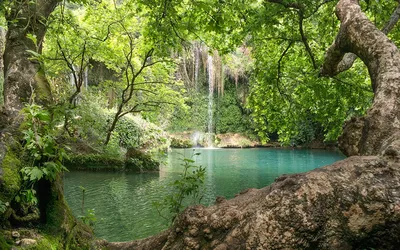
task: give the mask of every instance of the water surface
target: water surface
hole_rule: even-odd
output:
[[[68,203],[76,216],[82,215],[82,192],[80,186],[85,188],[85,197],[84,210],[94,208],[97,220],[95,227],[95,234],[110,241],[124,241],[142,238],[158,233],[167,227],[166,221],[159,216],[156,208],[151,204],[155,201],[160,201],[172,190],[167,184],[176,179],[182,171],[181,161],[183,157],[190,158],[193,153],[193,149],[176,149],[169,153],[159,173],[134,174],[130,173],[86,172],[70,172],[65,175],[65,194]],[[204,166],[206,170],[205,185],[203,189],[203,198],[201,202],[206,205],[213,204],[217,196],[222,196],[230,198],[241,191],[248,188],[260,188],[271,184],[275,178],[283,174],[305,172],[326,165],[345,158],[340,152],[320,150],[273,149],[196,149],[200,154],[194,158],[196,164]]]

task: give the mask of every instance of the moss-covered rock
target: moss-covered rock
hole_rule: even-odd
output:
[[[129,171],[139,172],[150,171],[158,171],[160,163],[152,158],[151,155],[145,153],[133,148],[129,148],[126,154],[125,163],[125,169]]]
[[[116,157],[112,157],[102,154],[78,154],[69,157],[71,158],[65,162],[65,166],[69,169],[78,170],[105,170],[114,171],[123,170],[125,165],[124,160]]]
[[[87,237],[87,234],[83,233],[88,229],[82,229],[83,223],[77,223],[71,232],[66,235],[60,234],[56,234],[52,232],[29,228],[17,228],[12,230],[6,230],[0,231],[0,250],[13,249],[36,250],[53,250],[64,249],[77,250],[94,249],[91,246],[94,239],[93,237]],[[13,233],[18,236],[12,236]]]
[[[2,163],[3,175],[3,181],[0,186],[0,199],[4,202],[10,202],[15,195],[16,195],[20,188],[21,182],[21,177],[19,173],[21,166],[21,162],[14,153],[9,149],[4,158]]]
[[[158,171],[160,163],[152,158],[152,156],[136,149],[128,149],[124,159],[119,158],[106,155],[107,154],[79,154],[71,156],[69,160],[65,162],[65,164],[69,170],[80,170],[103,171],[124,171],[139,172],[154,171]]]
[[[253,140],[242,134],[237,133],[235,134],[231,133],[228,133],[224,134],[218,134],[216,137],[217,146],[223,148],[244,148],[253,147],[257,146],[258,142]]]
[[[10,249],[11,247],[5,238],[4,235],[3,231],[0,231],[0,249]]]
[[[170,147],[175,148],[189,148],[193,147],[193,145],[191,141],[187,139],[183,138],[175,138],[173,137],[171,138]]]

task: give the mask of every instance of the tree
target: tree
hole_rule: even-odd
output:
[[[254,17],[249,28],[252,35],[253,56],[257,62],[250,84],[249,108],[251,108],[253,119],[256,124],[256,128],[262,138],[273,132],[278,132],[281,142],[289,142],[294,137],[301,132],[302,122],[308,119],[323,129],[324,140],[335,141],[342,131],[342,123],[353,116],[363,116],[372,103],[373,93],[366,69],[359,60],[354,63],[354,56],[351,62],[352,68],[332,78],[318,78],[319,70],[318,65],[322,64],[326,47],[330,45],[331,39],[335,34],[338,23],[332,12],[336,1],[320,1],[267,1],[261,9],[259,16]],[[381,27],[387,34],[391,29],[398,18],[398,3],[394,1],[377,2],[373,1],[362,1],[363,8],[377,27]],[[391,34],[393,41],[398,41],[398,32]]]
[[[4,56],[4,105],[5,115],[2,119],[2,136],[1,145],[2,151],[1,158],[2,168],[7,169],[9,175],[5,176],[1,187],[2,199],[4,194],[11,205],[10,209],[6,214],[21,224],[28,218],[20,218],[15,212],[23,205],[13,201],[21,187],[14,189],[6,185],[15,180],[18,185],[22,159],[17,157],[22,151],[18,143],[22,138],[19,128],[24,118],[20,113],[27,103],[37,103],[49,108],[52,102],[52,95],[50,86],[45,76],[43,66],[37,57],[42,51],[44,38],[47,27],[46,21],[60,0],[39,0],[34,3],[26,0],[19,1],[6,1],[6,18],[8,26]],[[87,237],[90,233],[86,234],[77,223],[64,200],[62,179],[58,172],[54,179],[43,178],[38,181],[36,187],[40,216],[39,221],[47,228],[63,236],[66,244],[68,246],[75,237],[75,233],[79,231],[84,234],[82,238]]]
[[[109,108],[111,114],[108,123],[103,125],[107,131],[102,139],[104,146],[108,144],[121,118],[128,114],[135,114],[147,112],[160,112],[161,109],[166,110],[171,109],[171,106],[180,104],[179,96],[179,81],[173,80],[173,74],[175,67],[174,59],[170,59],[170,53],[164,53],[165,42],[154,39],[150,36],[146,36],[147,19],[143,17],[148,10],[141,10],[129,1],[115,5],[110,1],[105,1],[86,6],[66,9],[59,7],[53,15],[53,21],[50,27],[43,56],[48,73],[55,79],[60,78],[61,74],[73,76],[74,87],[68,98],[70,105],[70,112],[66,112],[65,126],[67,131],[71,114],[76,106],[73,102],[76,97],[86,95],[81,93],[84,70],[91,67],[90,60],[102,63],[116,75],[113,81],[89,83],[93,89],[101,91],[100,95],[105,96],[107,92],[113,91],[115,94],[116,110],[113,104]],[[69,132],[70,137],[75,136]]]
[[[10,12],[5,15],[8,23],[8,29],[4,54],[4,66],[5,70],[4,87],[4,105],[11,119],[17,117],[19,111],[23,108],[25,103],[31,98],[33,91],[37,91],[38,100],[46,105],[51,102],[51,93],[47,82],[41,79],[43,70],[38,62],[30,59],[32,55],[26,51],[32,51],[40,54],[42,50],[44,36],[46,31],[45,21],[54,9],[59,1],[57,0],[41,0],[36,4],[30,4],[28,1],[23,0],[19,1],[9,1]]]
[[[364,62],[368,69],[370,76],[374,93],[374,98],[372,108],[368,111],[366,116],[361,118],[354,118],[346,123],[343,133],[339,140],[339,144],[342,151],[347,155],[379,155],[390,147],[398,140],[400,124],[399,125],[400,110],[398,100],[398,96],[400,92],[398,73],[399,74],[400,56],[398,49],[392,41],[387,38],[384,34],[368,21],[366,16],[361,11],[358,1],[340,1],[337,6],[337,15],[341,22],[339,33],[333,45],[327,52],[326,61],[321,70],[322,75],[334,76],[340,71],[339,67],[345,57],[345,53],[350,52],[355,54]],[[345,11],[346,8],[351,8],[351,11]],[[359,27],[356,31],[353,27]]]
[[[398,120],[400,115],[399,102],[399,63],[400,57],[397,47],[371,22],[361,10],[358,0],[340,0],[336,7],[336,14],[341,23],[339,32],[333,45],[329,48],[320,74],[333,75],[345,54],[351,52],[361,58],[368,68],[375,96],[373,104],[365,117],[352,119],[346,125],[341,140],[341,146],[349,156],[359,154],[364,156],[353,156],[332,165],[303,174],[281,176],[272,185],[259,190],[247,190],[234,199],[217,204],[208,208],[198,206],[187,209],[175,222],[171,229],[159,235],[144,240],[126,243],[102,243],[107,246],[116,248],[133,247],[179,249],[189,248],[194,249],[246,249],[251,248],[276,249],[396,249],[400,241],[400,212],[399,208],[400,190],[398,184],[400,177],[399,167],[400,143]]]

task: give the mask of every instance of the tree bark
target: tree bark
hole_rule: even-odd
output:
[[[50,87],[46,79],[41,65],[38,60],[34,59],[29,50],[41,54],[43,41],[46,31],[46,21],[60,0],[37,0],[34,5],[29,1],[15,1],[10,13],[6,18],[8,23],[8,31],[6,37],[6,45],[4,53],[4,103],[6,114],[7,122],[4,126],[5,119],[2,119],[1,135],[8,134],[7,138],[16,138],[11,143],[20,140],[21,135],[19,131],[19,126],[23,118],[19,114],[20,110],[28,103],[34,94],[36,103],[44,105],[50,105],[52,100]],[[66,245],[79,238],[86,238],[91,236],[91,230],[77,223],[64,199],[63,185],[60,174],[55,181],[50,181],[42,178],[37,184],[37,195],[41,222],[51,233],[64,235],[66,241]],[[0,143],[1,155],[1,159],[8,153],[4,146],[6,142],[2,137]],[[28,33],[36,37],[36,43],[28,38]],[[10,166],[15,169],[17,175],[19,175],[19,169],[15,166]],[[75,232],[79,229],[80,233],[85,232],[82,236]],[[78,236],[71,239],[72,234]]]
[[[346,71],[352,67],[355,61],[358,57],[353,53],[346,53],[343,57],[341,61],[337,64],[335,71],[335,72],[330,73],[329,75],[336,75],[342,72]],[[400,2],[399,4],[394,11],[391,16],[389,20],[382,29],[382,32],[386,35],[394,28],[398,21],[400,17]]]
[[[400,144],[399,136],[400,68],[399,52],[394,44],[368,20],[361,10],[357,0],[340,0],[337,5],[336,13],[341,22],[340,30],[334,44],[329,48],[321,73],[332,76],[345,53],[352,52],[362,59],[369,71],[375,96],[372,107],[364,118],[354,118],[347,122],[340,140],[340,146],[347,155],[364,155],[350,157],[334,164],[302,174],[280,176],[272,185],[259,190],[251,189],[228,201],[224,201],[208,208],[202,206],[190,207],[181,214],[170,229],[159,235],[141,241],[122,243],[101,243],[111,249],[128,249],[133,246],[138,249],[372,249],[397,249],[400,244]]]
[[[400,55],[398,50],[394,43],[388,39],[386,35],[376,28],[367,18],[362,12],[357,0],[348,0],[346,1],[340,1],[337,6],[336,13],[341,22],[339,33],[333,45],[328,50],[325,62],[321,70],[322,75],[334,76],[337,72],[337,67],[342,60],[345,53],[350,52],[354,53],[366,64],[371,78],[374,95],[373,105],[365,117],[352,119],[345,124],[343,133],[339,140],[339,147],[347,156],[356,155],[377,155],[382,153],[394,140],[398,140],[400,127],[400,111],[399,107],[400,87]]]
[[[393,163],[376,156],[363,157],[355,156],[326,167],[302,174],[283,176],[270,186],[260,189],[250,189],[235,198],[210,207],[197,206],[186,209],[177,219],[171,229],[159,235],[140,241],[121,243],[101,243],[111,249],[198,249],[370,249],[396,249],[400,243],[400,188],[398,184],[400,180],[399,163]]]
[[[29,59],[33,56],[27,51],[29,50],[41,53],[43,41],[46,30],[44,23],[56,6],[59,0],[38,0],[36,4],[29,4],[28,1],[22,2],[16,0],[10,13],[6,17],[8,24],[8,31],[6,37],[6,45],[4,53],[4,103],[6,111],[11,118],[17,117],[18,113],[31,98],[33,91],[36,91],[37,102],[42,103],[48,103],[51,96],[50,89],[46,81],[40,81],[40,65],[37,60]],[[28,33],[36,36],[37,44],[27,37]]]

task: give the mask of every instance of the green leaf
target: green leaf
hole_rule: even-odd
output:
[[[43,176],[43,174],[44,174],[42,170],[37,167],[33,167],[30,171],[28,175],[30,176],[30,180],[32,181],[36,181],[40,180]]]
[[[27,52],[33,56],[33,58],[37,59],[41,57],[41,54],[37,53],[37,52],[30,50],[26,50],[26,52]]]

